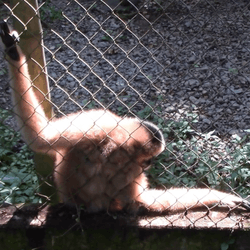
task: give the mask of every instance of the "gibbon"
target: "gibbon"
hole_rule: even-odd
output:
[[[53,175],[54,181],[62,201],[67,204],[78,205],[84,205],[88,212],[109,211],[115,211],[126,210],[131,213],[136,213],[140,207],[155,212],[178,212],[190,209],[205,209],[212,207],[233,209],[237,207],[246,210],[250,210],[250,203],[235,195],[209,189],[195,189],[175,188],[162,190],[150,189],[144,170],[150,166],[152,158],[158,155],[164,150],[165,144],[163,135],[157,126],[149,122],[145,122],[136,118],[120,117],[104,109],[78,112],[59,119],[47,119],[42,106],[38,101],[34,92],[34,87],[28,72],[27,60],[17,43],[17,35],[15,31],[10,31],[6,22],[2,21],[0,25],[0,34],[5,51],[9,69],[13,105],[20,130],[25,141],[33,151],[54,154],[55,160]]]

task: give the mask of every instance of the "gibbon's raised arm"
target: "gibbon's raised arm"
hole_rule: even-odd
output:
[[[52,138],[46,136],[46,128],[49,127],[49,122],[45,115],[44,111],[42,107],[38,101],[34,92],[34,87],[29,75],[27,62],[25,57],[21,50],[17,44],[18,39],[18,35],[16,31],[10,32],[10,31],[5,21],[1,21],[0,26],[0,33],[5,49],[7,55],[6,59],[8,63],[10,78],[11,89],[13,106],[22,135],[27,144],[34,150],[39,150],[39,148],[43,148],[45,151],[50,145]],[[54,133],[54,140],[59,139],[57,133]]]
[[[99,135],[99,140],[104,138],[118,126],[122,127],[123,125],[127,133],[136,138],[138,134],[138,129],[140,130],[142,126],[140,122],[132,123],[133,119],[122,119],[110,112],[102,110],[86,111],[80,113],[69,115],[59,119],[48,120],[41,104],[36,97],[34,90],[35,86],[33,84],[29,74],[27,60],[17,43],[18,39],[18,35],[16,31],[10,31],[5,21],[0,22],[0,35],[5,48],[6,55],[6,59],[8,63],[10,78],[13,105],[20,130],[25,141],[34,151],[46,151],[52,148],[55,150],[62,148],[66,148],[71,147],[80,142],[86,141],[87,144],[94,143]],[[146,122],[143,126],[147,126]],[[98,135],[95,135],[98,130]]]
[[[73,116],[68,116],[63,119],[54,119],[53,121],[49,121],[46,116],[41,103],[39,103],[34,91],[35,86],[34,86],[29,74],[27,60],[17,43],[18,39],[18,35],[16,31],[10,31],[6,22],[1,20],[0,27],[0,35],[6,51],[6,59],[8,63],[11,87],[13,107],[21,133],[26,143],[35,151],[42,151],[46,152],[52,148],[55,149],[71,146],[79,141],[79,137],[84,135],[93,125],[96,117],[89,117],[84,126],[81,129],[73,125],[78,123],[80,119],[84,121],[82,116],[79,120],[79,116],[71,117]],[[86,116],[88,116],[86,111]]]
[[[46,118],[42,105],[38,101],[34,92],[34,87],[29,75],[26,58],[17,44],[17,32],[11,32],[5,22],[0,22],[0,35],[5,48],[11,81],[11,86],[14,109],[22,135],[27,144],[35,151],[48,152],[52,150],[55,155],[54,174],[54,180],[61,200],[67,204],[84,205],[89,212],[97,212],[102,210],[117,211],[125,209],[130,212],[136,212],[140,206],[156,212],[178,212],[190,209],[208,208],[220,205],[224,205],[230,209],[237,207],[243,208],[250,211],[250,203],[237,196],[210,189],[181,189],[177,188],[162,190],[148,189],[148,179],[143,171],[150,166],[151,159],[161,153],[165,146],[164,138],[158,127],[149,122],[143,122],[135,118],[120,117],[106,110],[96,110],[84,111],[66,116],[62,118],[51,121]]]

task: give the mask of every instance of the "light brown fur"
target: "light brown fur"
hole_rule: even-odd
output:
[[[102,210],[117,211],[125,208],[130,212],[136,212],[139,206],[143,206],[152,211],[162,212],[167,211],[171,212],[184,211],[188,209],[204,208],[223,204],[231,208],[245,203],[240,197],[210,189],[180,189],[156,190],[148,188],[148,181],[143,169],[149,166],[149,160],[163,151],[165,145],[162,134],[158,131],[156,136],[155,131],[157,127],[152,124],[147,125],[134,118],[122,118],[106,110],[93,110],[72,114],[59,119],[48,120],[41,105],[37,100],[34,92],[34,88],[29,75],[25,56],[17,45],[20,59],[16,61],[7,57],[9,68],[14,109],[22,135],[27,144],[36,152],[51,153],[55,154],[54,179],[61,199],[66,203],[79,205],[84,204],[89,212],[97,212]],[[150,132],[149,126],[155,128]]]

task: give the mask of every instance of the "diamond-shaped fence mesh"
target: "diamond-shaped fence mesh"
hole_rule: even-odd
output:
[[[250,98],[249,84],[250,78],[249,64],[250,60],[250,5],[249,1],[175,0],[171,1],[141,0],[104,0],[100,1],[86,0],[39,1],[37,11],[26,23],[20,20],[15,9],[26,0],[14,3],[0,1],[1,17],[13,26],[17,23],[21,24],[21,35],[26,32],[27,26],[38,15],[42,25],[43,48],[46,60],[45,68],[41,67],[41,72],[45,72],[49,80],[50,103],[53,107],[53,119],[61,118],[55,122],[43,119],[40,125],[31,125],[32,121],[38,124],[40,104],[32,101],[28,96],[33,84],[26,88],[12,106],[9,93],[19,88],[11,87],[5,60],[1,60],[0,81],[1,124],[0,129],[0,203],[44,203],[43,197],[50,199],[55,193],[43,194],[39,188],[48,181],[34,166],[33,154],[21,139],[20,131],[25,131],[27,144],[36,151],[54,154],[56,159],[48,178],[53,178],[60,197],[63,201],[80,204],[89,211],[135,210],[135,199],[147,209],[159,211],[186,210],[199,206],[206,210],[219,206],[227,207],[230,211],[239,206],[247,203],[250,194],[249,143],[250,116],[249,112]],[[7,59],[17,69],[15,73],[24,76],[22,69],[29,57],[18,66]],[[179,217],[165,217],[165,224],[174,225]],[[23,123],[18,127],[12,114],[13,108]],[[219,225],[228,215],[215,221],[210,217],[209,225]],[[154,220],[144,219],[140,225],[154,224]],[[163,132],[165,146],[162,140],[158,128]],[[187,222],[197,223],[187,216]],[[146,177],[152,189],[148,190]],[[215,193],[215,189],[226,193]],[[157,128],[145,121],[151,121]],[[159,154],[163,144],[165,149]],[[108,110],[117,115],[109,114]]]

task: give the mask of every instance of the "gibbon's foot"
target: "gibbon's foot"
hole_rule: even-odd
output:
[[[20,58],[16,45],[16,43],[19,42],[18,32],[14,31],[11,32],[6,22],[7,21],[2,20],[1,22],[0,20],[0,34],[2,41],[5,46],[6,52],[9,57],[13,60],[18,61],[20,60]]]
[[[234,195],[230,195],[226,197],[221,199],[220,202],[219,206],[226,207],[227,207],[233,210],[244,210],[248,212],[250,212],[250,202],[246,200],[242,200],[244,199],[238,197]]]
[[[245,200],[243,200],[239,202],[235,201],[234,203],[240,207],[244,208],[245,209],[249,212],[250,212],[250,202]]]

